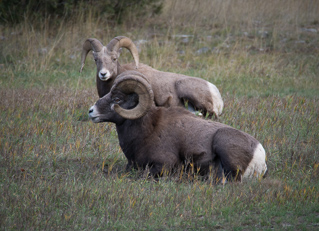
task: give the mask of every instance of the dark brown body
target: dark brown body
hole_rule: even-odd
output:
[[[204,175],[209,172],[210,167],[214,169],[219,174],[218,178],[222,179],[222,172],[227,176],[233,178],[237,176],[241,176],[245,171],[253,157],[255,149],[259,143],[256,139],[245,133],[220,123],[201,119],[189,112],[176,107],[166,108],[158,107],[160,108],[153,108],[143,117],[133,121],[127,120],[122,124],[116,126],[120,145],[128,161],[128,168],[145,167],[149,164],[151,173],[155,175],[161,173],[163,167],[170,169],[182,164],[188,163],[192,163],[199,172]]]

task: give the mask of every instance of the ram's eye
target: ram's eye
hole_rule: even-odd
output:
[[[121,102],[121,99],[117,97],[113,99],[114,102],[118,104],[119,103]]]
[[[112,60],[114,63],[117,59],[118,58],[112,58]]]

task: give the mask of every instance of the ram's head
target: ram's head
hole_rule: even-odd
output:
[[[88,52],[92,50],[94,59],[97,67],[97,75],[101,81],[106,81],[113,77],[115,78],[118,74],[118,70],[119,64],[118,59],[120,55],[118,50],[122,47],[127,48],[131,53],[134,59],[136,67],[137,68],[139,64],[139,60],[138,51],[132,40],[128,38],[123,36],[119,36],[111,40],[107,46],[103,46],[103,44],[98,40],[94,38],[89,38],[84,42],[83,47],[81,58],[81,67],[80,72],[82,72]]]
[[[142,74],[134,71],[127,71],[118,76],[110,92],[106,95],[98,100],[95,105],[90,108],[89,112],[89,116],[93,122],[97,123],[102,122],[113,122],[117,124],[121,123],[127,119],[132,120],[137,119],[145,115],[154,103],[154,97],[153,92],[149,83]]]

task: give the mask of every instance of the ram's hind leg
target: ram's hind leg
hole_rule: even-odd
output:
[[[233,128],[225,127],[227,128],[220,128],[215,134],[213,138],[213,153],[219,157],[224,170],[224,173],[228,180],[242,181],[242,176],[249,165],[254,155],[254,151],[259,142],[255,139],[249,135]]]
[[[219,160],[216,160],[215,165],[216,179],[215,177],[216,183],[223,184],[227,183],[227,178],[225,174],[225,170],[220,159],[218,157],[217,159]]]

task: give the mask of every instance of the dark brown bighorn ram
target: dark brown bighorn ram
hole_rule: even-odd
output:
[[[211,83],[200,78],[192,77],[174,73],[158,71],[144,64],[139,64],[139,57],[137,49],[133,42],[128,37],[120,36],[111,40],[105,48],[100,41],[94,38],[87,39],[83,45],[83,48],[81,60],[81,66],[80,73],[83,69],[86,57],[89,51],[93,50],[93,55],[97,68],[96,81],[98,93],[100,98],[107,94],[110,90],[117,76],[123,72],[129,70],[135,70],[145,75],[153,90],[154,94],[155,104],[158,106],[163,106],[167,107],[172,106],[183,106],[187,101],[190,110],[194,111],[197,110],[201,111],[204,115],[214,116],[218,117],[222,113],[223,103],[220,93],[216,86]],[[135,63],[131,63],[122,65],[118,62],[119,55],[119,49],[122,47],[127,48],[131,53],[134,59]]]
[[[180,107],[155,107],[153,90],[147,78],[139,72],[129,71],[123,73],[117,77],[110,92],[98,100],[95,105],[90,108],[89,115],[92,121],[96,123],[105,122],[115,122],[121,148],[128,160],[127,169],[149,166],[151,174],[158,176],[164,169],[172,169],[189,161],[203,175],[207,175],[211,170],[215,171],[217,179],[222,179],[225,175],[229,179],[234,179],[240,181],[244,178],[263,176],[267,170],[265,150],[258,140],[248,134],[221,123],[203,119]]]

